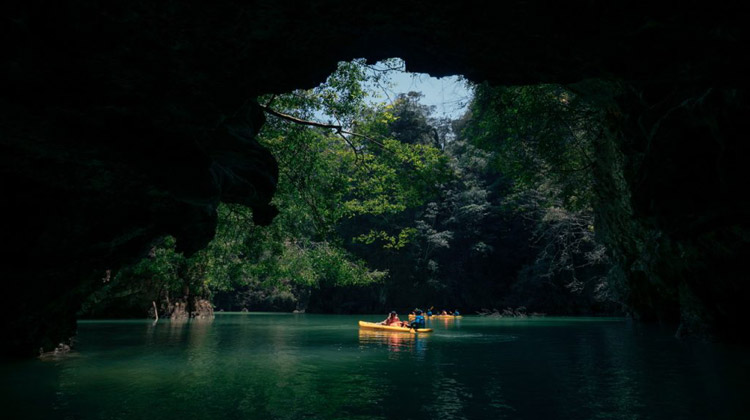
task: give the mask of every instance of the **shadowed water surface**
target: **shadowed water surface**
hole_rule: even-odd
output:
[[[377,321],[385,316],[337,316],[247,313],[239,314],[221,313],[213,322],[195,321],[184,323],[136,321],[80,321],[76,352],[63,358],[0,364],[2,418],[119,419],[139,418],[166,419],[217,418],[279,419],[423,419],[741,419],[750,413],[750,358],[745,350],[726,346],[673,339],[671,331],[629,323],[622,319],[582,318],[494,319],[474,317],[428,321],[436,332],[422,335],[358,330],[357,320]]]

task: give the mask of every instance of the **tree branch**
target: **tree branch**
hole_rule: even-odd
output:
[[[320,128],[331,129],[341,136],[353,147],[352,143],[343,135],[345,134],[362,138],[376,145],[384,150],[389,151],[387,147],[383,143],[368,136],[346,130],[342,125],[329,124],[320,122],[302,119],[294,116],[282,113],[264,105],[259,105],[264,112],[277,117],[297,124],[311,126]]]
[[[272,115],[285,120],[298,124],[312,126],[322,128],[332,129],[338,131],[343,130],[343,127],[339,125],[327,124],[309,120],[302,119],[297,117],[279,112],[267,106],[260,105],[261,109],[265,112]]]

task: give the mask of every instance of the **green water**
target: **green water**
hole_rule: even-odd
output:
[[[622,319],[554,318],[515,320],[472,317],[447,321],[430,321],[435,332],[429,335],[359,331],[356,320],[381,320],[382,316],[338,316],[246,313],[242,314],[219,314],[213,322],[170,323],[161,320],[156,326],[147,321],[112,321],[80,322],[76,352],[64,358],[0,364],[0,418],[93,419],[183,419],[236,418],[259,419],[750,419],[750,357],[745,350],[712,344],[674,340],[670,331],[631,323]]]

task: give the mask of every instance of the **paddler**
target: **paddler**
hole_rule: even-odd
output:
[[[398,317],[397,312],[395,311],[391,311],[388,316],[385,320],[380,322],[381,325],[392,326],[400,326],[403,324],[402,323]]]
[[[409,326],[414,329],[425,328],[426,324],[425,319],[423,315],[421,310],[417,309],[415,312],[415,319],[411,322]]]

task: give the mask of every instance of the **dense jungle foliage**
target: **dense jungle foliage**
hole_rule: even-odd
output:
[[[188,257],[176,252],[174,238],[166,237],[154,244],[145,259],[104,280],[104,285],[90,296],[79,314],[84,317],[143,317],[154,307],[167,316],[177,301],[193,306],[196,299],[207,299],[219,310],[302,310],[337,313],[368,312],[431,306],[466,311],[511,307],[552,314],[585,314],[614,313],[621,310],[620,295],[607,278],[610,267],[605,248],[597,241],[592,205],[592,151],[601,121],[600,111],[561,85],[513,87],[472,86],[474,95],[467,113],[457,120],[433,117],[433,109],[421,103],[418,91],[400,95],[387,104],[370,100],[400,64],[394,60],[379,68],[360,60],[341,64],[324,84],[314,89],[257,98],[268,114],[259,140],[279,161],[280,177],[274,204],[281,210],[270,227],[254,227],[249,209],[234,205],[221,205],[216,236],[208,248]]]

